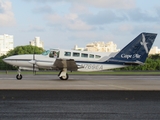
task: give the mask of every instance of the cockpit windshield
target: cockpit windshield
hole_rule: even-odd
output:
[[[47,50],[43,52],[42,55],[46,55],[45,56],[49,54],[50,52],[50,50]]]

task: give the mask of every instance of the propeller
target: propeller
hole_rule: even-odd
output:
[[[33,62],[34,60],[33,67],[33,73],[35,76],[36,71],[35,70],[35,61],[36,63],[35,58],[35,53],[34,51],[33,58]]]

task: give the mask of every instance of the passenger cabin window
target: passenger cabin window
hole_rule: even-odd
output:
[[[73,57],[79,57],[80,55],[80,53],[74,52],[73,53]]]
[[[88,58],[88,54],[82,53],[81,56],[82,57]]]
[[[71,52],[66,52],[65,51],[64,56],[71,56]]]
[[[97,55],[95,55],[95,58],[101,58],[101,56]]]
[[[94,56],[95,55],[91,54],[90,53],[89,58],[94,58]]]

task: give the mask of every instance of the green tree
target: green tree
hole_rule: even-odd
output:
[[[27,45],[25,46],[19,46],[15,48],[14,49],[9,51],[7,55],[8,56],[16,55],[25,54],[41,54],[44,50],[43,49],[36,46]]]
[[[0,57],[0,70],[11,70],[18,69],[16,67],[9,65],[3,62],[3,59],[10,56],[14,55],[27,54],[41,54],[44,50],[41,48],[35,46],[27,45],[25,46],[18,46],[12,50],[11,50],[6,54],[8,55],[4,55]]]

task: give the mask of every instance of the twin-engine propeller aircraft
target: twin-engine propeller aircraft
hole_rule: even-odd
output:
[[[72,50],[56,49],[48,50],[43,53],[40,55],[36,54],[34,55],[30,54],[20,55],[11,56],[4,59],[2,60],[5,62],[11,65],[20,67],[19,68],[18,73],[16,77],[18,80],[22,79],[21,70],[20,72],[21,69],[28,70],[37,70],[40,68],[51,69],[55,69],[60,71],[58,75],[61,80],[66,80],[70,77],[69,76],[66,71],[100,71],[110,69],[126,67],[130,65],[143,65],[146,59],[154,41],[157,35],[158,34],[152,33],[141,33],[141,34],[136,37],[136,38],[123,48],[120,52],[116,53],[105,52],[105,53],[98,52],[78,51]]]

